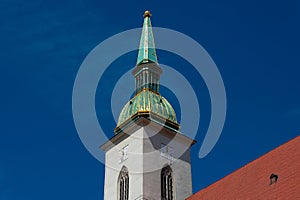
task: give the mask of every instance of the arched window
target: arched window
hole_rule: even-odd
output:
[[[118,188],[119,196],[118,194],[119,198],[117,199],[122,200],[128,200],[129,194],[129,177],[127,168],[124,166],[123,166],[119,175],[118,182]]]
[[[173,186],[172,171],[170,167],[168,166],[167,166],[163,168],[161,172],[161,194],[162,200],[173,200]]]

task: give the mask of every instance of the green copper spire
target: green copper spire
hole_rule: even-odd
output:
[[[162,73],[162,70],[159,66],[157,60],[151,23],[150,18],[151,15],[149,11],[146,11],[144,15],[144,21],[139,48],[139,52],[136,65],[132,72],[135,80],[135,94],[133,98],[124,106],[119,116],[117,126],[114,130],[115,134],[121,133],[123,129],[142,117],[160,124],[167,128],[178,131],[180,127],[178,123],[176,118],[176,114],[173,108],[169,102],[162,96],[161,96],[159,91],[160,87],[160,77]]]
[[[149,11],[146,11],[144,15],[144,20],[141,37],[140,41],[139,50],[137,61],[137,66],[141,64],[146,63],[152,62],[153,63],[157,63],[157,58],[155,48],[154,39],[153,35],[151,22],[150,17],[151,15]]]

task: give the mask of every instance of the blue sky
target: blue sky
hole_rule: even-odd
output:
[[[197,96],[202,100],[200,129],[196,139],[198,143],[193,147],[192,156],[193,188],[194,192],[212,183],[283,143],[299,135],[300,129],[300,84],[299,77],[300,71],[299,50],[300,38],[299,20],[300,2],[290,0],[284,1],[199,1],[118,1],[120,2],[92,0],[55,1],[41,0],[24,1],[18,0],[0,0],[1,85],[0,109],[1,113],[0,152],[0,200],[81,199],[93,200],[103,198],[104,166],[90,155],[82,144],[77,134],[72,117],[72,90],[77,71],[85,57],[94,47],[107,38],[122,31],[142,26],[142,15],[147,8],[153,13],[152,22],[154,26],[169,28],[182,32],[193,38],[207,50],[217,65],[222,76],[226,88],[228,104],[226,123],[220,139],[211,153],[203,159],[199,159],[197,155],[209,122],[210,110],[209,96],[202,78],[194,75],[193,70],[187,67],[182,71],[196,86]],[[119,76],[134,66],[137,52],[133,52],[123,56],[111,65],[110,69],[118,69]],[[177,69],[189,65],[185,61],[167,52],[158,51],[159,61]],[[97,110],[108,104],[112,82],[108,74],[102,81],[108,88],[107,92],[98,92],[96,98]],[[108,136],[112,135],[115,124],[111,114],[108,110],[103,124]],[[162,90],[170,101],[176,104],[176,99],[166,90]]]

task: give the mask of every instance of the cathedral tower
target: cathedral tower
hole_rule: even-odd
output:
[[[190,158],[190,148],[194,141],[180,133],[180,127],[177,121],[175,111],[169,102],[161,95],[159,90],[160,84],[159,82],[162,71],[158,64],[154,41],[150,16],[150,12],[146,11],[144,15],[144,20],[137,61],[136,65],[132,72],[135,80],[135,96],[125,105],[120,114],[114,136],[100,148],[106,152],[104,200],[183,200],[192,194],[192,188]]]

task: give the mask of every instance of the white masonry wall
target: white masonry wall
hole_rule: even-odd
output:
[[[193,194],[192,193],[191,166],[190,165],[190,145],[176,137],[172,139],[165,134],[163,128],[159,134],[161,127],[149,125],[148,126],[142,127],[133,133],[129,137],[122,141],[106,153],[106,164],[104,200],[118,200],[117,197],[118,188],[117,184],[120,171],[123,166],[126,166],[129,172],[129,200],[136,200],[145,199],[150,200],[161,200],[161,170],[164,166],[169,165],[173,172],[173,182],[174,200],[183,200]],[[168,146],[172,151],[172,158],[161,153],[162,144],[168,144]],[[125,161],[120,162],[121,155],[120,150],[128,145],[128,157]]]
[[[172,138],[168,137],[162,133],[165,129],[160,130],[155,127],[151,126],[147,126],[143,128],[145,136],[149,136],[144,138],[144,150],[143,148],[144,156],[143,167],[144,173],[143,177],[144,179],[143,192],[145,197],[150,200],[156,200],[161,199],[161,169],[168,165],[171,167],[173,174],[173,184],[174,200],[183,200],[191,195],[192,195],[192,181],[191,177],[190,154],[190,144],[184,142],[179,138]],[[172,158],[162,154],[161,152],[162,144],[166,145],[172,149]],[[153,172],[151,169],[159,169]],[[162,131],[159,133],[157,132]]]
[[[117,200],[118,188],[117,184],[120,171],[124,165],[127,167],[129,174],[129,199],[132,200],[137,198],[143,193],[143,189],[142,185],[143,181],[143,177],[141,174],[131,173],[137,171],[142,171],[143,144],[143,140],[139,139],[143,133],[143,129],[139,129],[132,135],[121,142],[111,149],[106,153],[105,181],[104,196],[104,200]],[[128,159],[120,163],[120,159],[122,156],[120,150],[128,145]]]

